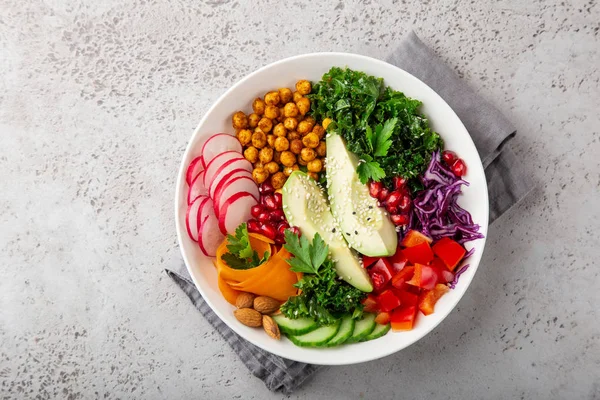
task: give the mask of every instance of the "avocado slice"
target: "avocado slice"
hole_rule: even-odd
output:
[[[370,196],[367,185],[361,183],[356,172],[359,161],[358,157],[347,150],[343,138],[335,133],[328,133],[326,140],[327,150],[326,169],[328,192],[333,216],[342,230],[342,234],[350,246],[362,254],[375,257],[383,257],[395,254],[398,242],[398,235],[393,224],[387,216],[385,210],[379,207],[377,199]]]
[[[357,253],[351,249],[340,232],[338,225],[333,217],[324,192],[315,180],[300,171],[295,171],[288,178],[282,190],[283,209],[290,226],[297,226],[310,241],[317,232],[329,246],[330,254],[334,262],[337,274],[344,280],[353,286],[364,292],[370,292],[374,289],[366,270],[362,267]]]

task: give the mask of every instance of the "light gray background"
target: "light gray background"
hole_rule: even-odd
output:
[[[172,202],[175,176],[185,145],[203,113],[229,86],[256,68],[287,56],[314,51],[350,51],[383,59],[411,27],[471,84],[503,110],[518,126],[516,150],[540,186],[490,228],[487,250],[473,284],[457,308],[432,334],[404,351],[381,360],[360,365],[324,369],[290,399],[374,398],[436,399],[441,398],[600,398],[599,256],[600,6],[594,1],[344,1],[108,0],[64,1],[0,0],[0,398],[278,398],[253,377],[163,272],[163,268],[178,268],[181,261],[175,237]]]

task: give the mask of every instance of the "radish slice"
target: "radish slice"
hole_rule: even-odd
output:
[[[199,219],[199,212],[201,207],[209,198],[205,196],[200,196],[195,199],[188,207],[186,215],[186,227],[189,237],[194,241],[198,241]]]
[[[208,191],[203,183],[205,171],[201,171],[195,179],[193,180],[188,192],[188,204],[190,204],[199,196],[208,196]]]
[[[228,199],[238,193],[245,192],[249,193],[258,201],[260,198],[258,187],[254,181],[254,180],[246,176],[238,176],[223,182],[215,192],[214,203],[214,207],[217,218],[220,214],[220,210]]]
[[[219,211],[218,226],[222,233],[234,233],[236,228],[242,223],[245,222],[251,218],[250,208],[259,203],[252,194],[247,192],[240,192],[242,193],[237,193],[225,201]]]
[[[217,249],[224,239],[224,235],[219,230],[218,225],[218,221],[211,207],[203,207],[207,210],[206,214],[202,222],[202,226],[199,235],[198,243],[201,250],[206,256],[212,257],[216,256]]]
[[[215,198],[216,192],[219,186],[235,176],[243,175],[252,178],[251,170],[252,166],[249,162],[245,162],[241,160],[235,161],[237,162],[226,165],[216,173],[212,180],[207,187],[210,196]]]
[[[202,160],[202,156],[198,156],[191,161],[188,167],[186,174],[186,183],[190,186],[199,173],[204,170],[204,166]]]
[[[208,164],[205,171],[204,180],[204,185],[208,188],[213,179],[220,169],[228,165],[237,160],[244,160],[248,163],[250,161],[245,160],[242,154],[234,151],[228,151],[217,156]]]
[[[220,133],[214,135],[207,140],[202,148],[203,164],[205,169],[215,157],[225,152],[234,151],[241,153],[242,151],[242,147],[239,141],[234,136],[224,133]]]

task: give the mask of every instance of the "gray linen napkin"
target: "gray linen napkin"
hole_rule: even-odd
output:
[[[467,85],[420,40],[412,31],[401,43],[387,61],[409,72],[430,86],[452,107],[466,127],[474,141],[484,165],[488,186],[490,201],[490,223],[497,218],[525,196],[533,186],[530,179],[508,145],[509,140],[516,134],[515,128],[497,109],[478,95]],[[253,374],[263,381],[269,390],[289,394],[309,378],[320,366],[301,363],[285,359],[269,353],[253,345],[240,337],[227,327],[211,310],[193,284],[184,265],[179,273],[166,269],[167,274],[175,281],[188,296],[194,305],[223,337]]]

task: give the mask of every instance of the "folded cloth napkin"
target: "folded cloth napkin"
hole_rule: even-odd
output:
[[[515,127],[498,110],[478,95],[447,66],[412,31],[401,43],[387,61],[409,72],[433,88],[453,109],[463,122],[474,141],[484,166],[488,184],[490,203],[490,222],[494,220],[525,196],[533,186],[531,181],[507,143],[516,133]],[[193,284],[184,265],[180,273],[167,270],[167,274],[181,287],[195,306],[224,338],[251,372],[265,383],[269,390],[289,394],[321,367],[284,359],[269,353],[253,345],[240,337],[231,330],[213,313]]]

